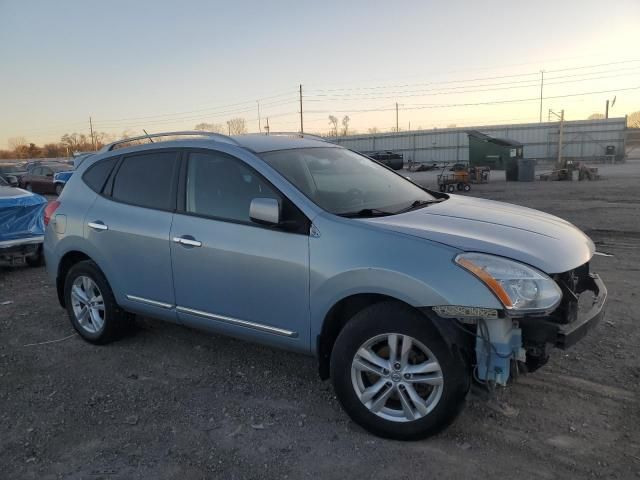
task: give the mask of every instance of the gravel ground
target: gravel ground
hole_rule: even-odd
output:
[[[531,206],[567,218],[591,235],[600,249],[615,256],[594,258],[593,267],[606,281],[610,294],[607,319],[570,351],[553,351],[549,364],[535,373],[519,377],[513,385],[489,395],[476,386],[470,394],[466,410],[450,428],[432,440],[409,443],[382,440],[365,433],[341,411],[329,382],[319,381],[313,359],[140,318],[137,330],[129,337],[105,347],[92,346],[75,335],[42,269],[17,268],[0,271],[0,478],[81,479],[324,478],[588,478],[640,478],[640,329],[637,319],[640,290],[640,161],[624,165],[601,168],[605,178],[598,182],[508,184],[496,177],[490,185],[474,186],[473,195]],[[433,173],[409,174],[418,182],[433,185]]]

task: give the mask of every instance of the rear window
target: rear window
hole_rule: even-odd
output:
[[[83,176],[83,180],[91,189],[100,194],[110,173],[117,162],[118,157],[112,157],[107,159],[99,161],[90,167],[88,169]]]
[[[174,178],[177,166],[177,152],[155,152],[125,157],[115,176],[113,187],[112,196],[115,200],[143,207],[164,210],[174,210],[174,196],[175,182]]]

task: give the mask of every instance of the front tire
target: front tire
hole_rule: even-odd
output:
[[[72,324],[76,331],[88,342],[96,344],[103,344],[113,341],[124,334],[131,322],[131,316],[121,309],[117,304],[112,291],[103,273],[93,261],[87,260],[78,263],[71,268],[66,276],[64,292],[67,311]]]
[[[437,433],[453,421],[462,408],[470,384],[467,366],[461,357],[451,350],[431,321],[409,306],[393,302],[382,302],[366,308],[353,317],[339,334],[331,354],[331,375],[338,400],[352,419],[362,427],[378,436],[400,440],[418,440]]]

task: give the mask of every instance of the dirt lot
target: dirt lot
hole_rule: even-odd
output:
[[[601,250],[615,256],[594,258],[593,269],[600,272],[610,291],[607,319],[571,351],[553,351],[549,365],[489,398],[478,388],[471,393],[466,409],[452,427],[433,439],[412,444],[381,440],[362,431],[341,411],[329,382],[320,382],[312,359],[141,318],[135,335],[103,348],[90,345],[74,335],[64,311],[60,307],[42,269],[14,268],[0,273],[0,478],[122,479],[285,478],[640,478],[640,326],[637,313],[640,302],[640,161],[623,165],[601,169],[606,178],[598,182],[511,184],[500,181],[474,188],[471,194],[533,207],[567,218],[590,234]],[[432,176],[417,173],[413,178],[432,184]]]

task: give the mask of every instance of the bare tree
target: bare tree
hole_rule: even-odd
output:
[[[48,158],[64,157],[66,153],[66,149],[57,143],[49,143],[42,146],[42,151],[43,157]]]
[[[221,124],[211,123],[207,123],[203,122],[196,125],[195,125],[194,129],[200,131],[204,131],[218,133],[224,133],[223,125]]]
[[[109,134],[105,132],[95,132],[94,134],[95,144],[95,148],[98,149],[102,148],[105,144],[110,143],[116,140],[115,136],[111,134]]]
[[[26,138],[21,136],[16,136],[18,137],[12,137],[7,140],[8,145],[10,149],[16,151],[22,148],[22,147],[26,147],[28,142],[27,142]]]
[[[347,136],[349,132],[349,127],[350,117],[347,115],[345,115],[342,120],[342,124],[343,128],[342,132],[343,136]]]
[[[600,113],[592,113],[588,118],[588,120],[598,120],[605,119],[605,115]]]
[[[376,128],[375,126],[373,127],[367,129],[369,130],[367,130],[369,134],[375,134],[380,132],[380,131],[377,126]]]
[[[246,134],[247,132],[246,122],[244,118],[237,117],[231,119],[227,121],[228,133],[230,135],[237,135]]]
[[[331,130],[330,135],[334,136],[338,136],[338,121],[339,121],[337,117],[333,115],[331,115],[328,117],[331,128]]]
[[[640,128],[640,111],[637,111],[632,113],[627,116],[627,126],[631,128]]]

